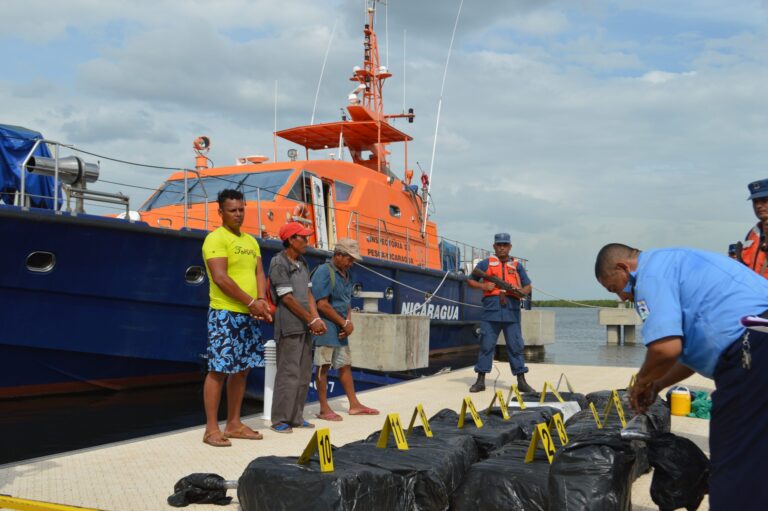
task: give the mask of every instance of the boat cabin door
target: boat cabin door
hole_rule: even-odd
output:
[[[311,199],[315,221],[314,224],[317,243],[317,248],[325,250],[331,250],[336,241],[336,230],[334,210],[333,191],[332,183],[325,182],[315,175],[310,176],[311,184]]]

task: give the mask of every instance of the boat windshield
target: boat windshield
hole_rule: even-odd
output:
[[[199,180],[193,177],[188,179],[188,187],[189,203],[193,204],[206,202],[206,193],[208,202],[215,201],[220,191],[229,188],[241,191],[244,195],[246,201],[256,201],[258,196],[259,200],[269,201],[274,200],[275,195],[293,173],[293,169],[265,172],[233,174],[205,177]],[[182,205],[184,200],[184,193],[183,180],[166,181],[161,188],[151,197],[141,209],[143,211],[149,211],[156,208],[172,205]]]

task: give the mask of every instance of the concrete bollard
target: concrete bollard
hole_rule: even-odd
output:
[[[265,363],[264,380],[264,397],[263,401],[264,405],[263,416],[263,420],[271,420],[271,410],[273,398],[274,385],[276,374],[276,342],[271,339],[265,343],[264,358]]]

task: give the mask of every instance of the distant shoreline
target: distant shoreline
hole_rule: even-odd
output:
[[[571,301],[561,300],[532,300],[532,307],[559,307],[580,308],[581,304],[600,307],[617,308],[619,303],[617,300],[607,299],[601,300],[575,300]]]

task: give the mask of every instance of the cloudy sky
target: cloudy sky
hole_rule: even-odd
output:
[[[746,195],[746,183],[768,176],[768,3],[756,0],[647,0],[640,2],[609,0],[465,0],[445,86],[434,167],[433,191],[440,234],[486,247],[495,231],[510,231],[515,254],[530,259],[529,272],[540,297],[600,298],[609,296],[593,279],[595,252],[606,242],[621,241],[643,248],[682,245],[723,252],[755,222]],[[347,77],[361,59],[362,0],[299,0],[135,1],[72,0],[57,2],[5,0],[0,21],[0,47],[6,60],[0,68],[0,123],[26,126],[54,139],[117,158],[167,166],[192,166],[191,140],[204,133],[212,138],[211,157],[216,164],[231,164],[238,155],[272,154],[275,81],[278,85],[278,129],[309,123],[324,55],[334,32],[315,117],[317,123],[338,119],[352,86]],[[415,108],[416,123],[395,125],[417,138],[409,147],[409,159],[429,170],[441,80],[459,0],[391,0],[376,13],[381,55],[394,74],[385,87],[387,111]],[[103,163],[101,179],[155,189],[167,172]],[[128,192],[137,208],[151,191],[103,183],[97,189]],[[401,152],[394,150],[393,170],[402,175]],[[290,144],[281,143],[277,154],[284,155]]]

